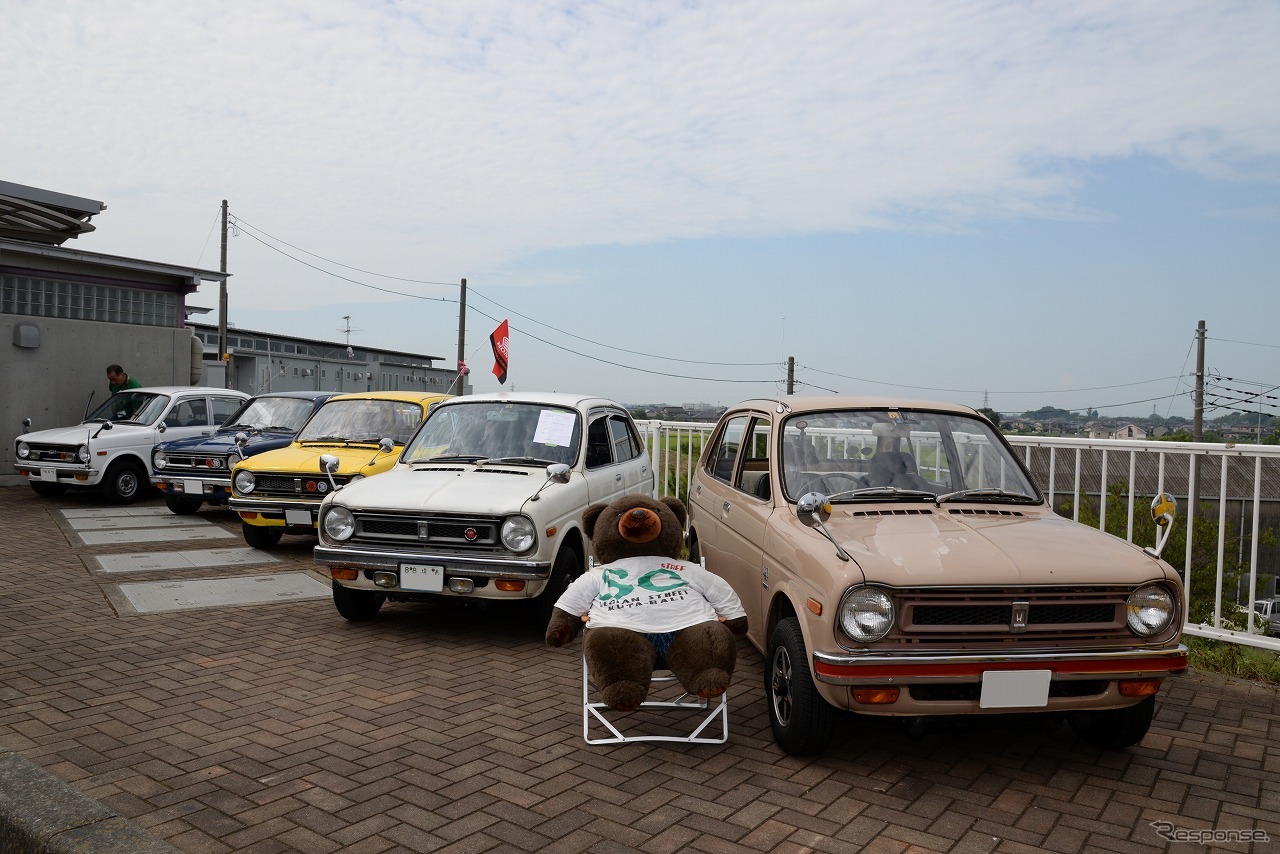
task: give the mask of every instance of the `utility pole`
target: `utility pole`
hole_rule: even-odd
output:
[[[794,366],[795,368],[794,356],[787,358],[787,369],[786,392],[789,396],[794,393]]]
[[[1196,336],[1197,340],[1197,355],[1195,379],[1195,393],[1193,415],[1193,440],[1197,442],[1202,441],[1203,435],[1204,385],[1204,361],[1206,324],[1202,319],[1198,324]]]
[[[457,352],[457,356],[459,376],[459,382],[458,395],[465,395],[465,376],[461,373],[465,360],[465,324],[466,302],[466,290],[467,282],[463,277],[461,281]]]
[[[227,266],[228,208],[228,202],[224,198],[221,205],[221,239],[220,270],[224,275],[220,282],[219,309],[218,360],[224,365],[224,388],[231,388],[231,382],[230,361],[228,357],[227,342],[227,323],[228,299],[226,278]]]

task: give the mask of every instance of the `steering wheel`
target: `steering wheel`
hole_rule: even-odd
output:
[[[843,472],[829,472],[821,475],[818,480],[823,492],[828,495],[865,486],[865,480],[859,476]]]

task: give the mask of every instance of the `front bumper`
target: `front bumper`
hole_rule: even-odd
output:
[[[228,501],[229,508],[238,513],[243,521],[249,524],[263,526],[284,526],[291,529],[315,528],[321,500],[308,501],[304,500],[284,500],[272,498],[237,497],[233,496]]]
[[[979,683],[984,673],[1003,671],[1050,670],[1054,679],[1127,679],[1158,678],[1182,674],[1188,667],[1188,649],[1180,644],[1175,648],[1064,652],[1048,650],[1022,652],[1015,654],[982,653],[942,655],[868,655],[860,656],[814,652],[812,670],[819,681],[834,685],[901,685],[939,683]]]
[[[151,483],[166,494],[198,497],[205,501],[226,502],[231,495],[229,479],[218,479],[196,476],[183,476],[179,474],[152,475]]]
[[[315,547],[313,555],[315,562],[333,567],[342,567],[370,571],[398,572],[402,564],[430,565],[443,567],[446,579],[452,575],[474,578],[495,578],[543,581],[549,578],[552,565],[551,561],[529,560],[496,560],[489,556],[475,557],[380,550],[327,546],[322,544]]]
[[[95,485],[100,482],[102,470],[88,465],[14,463],[18,474],[31,480],[66,485]]]

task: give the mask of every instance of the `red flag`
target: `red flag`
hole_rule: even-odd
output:
[[[509,337],[508,320],[504,319],[490,335],[490,341],[495,361],[492,371],[500,384],[504,384],[507,377],[509,354]]]

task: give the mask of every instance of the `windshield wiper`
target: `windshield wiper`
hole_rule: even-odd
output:
[[[554,461],[530,456],[508,456],[510,457],[488,458],[483,460],[480,464],[498,464],[551,465]]]
[[[936,496],[935,502],[937,506],[948,501],[969,498],[1003,498],[1015,500],[1021,503],[1029,502],[1033,503],[1037,500],[1031,496],[1021,493],[1008,491],[1000,488],[970,488]]]
[[[414,460],[408,461],[414,464],[422,464],[440,462],[449,462],[456,461],[475,462],[484,459],[484,455],[476,454],[445,454],[430,457],[424,460]]]
[[[346,445],[351,443],[345,437],[337,436],[327,436],[325,437],[316,437],[298,440],[301,443],[334,443]]]
[[[915,498],[922,498],[932,500],[936,498],[935,493],[925,490],[904,489],[892,486],[874,486],[842,491],[833,494],[827,497],[829,501],[845,498],[869,496],[885,496]]]

